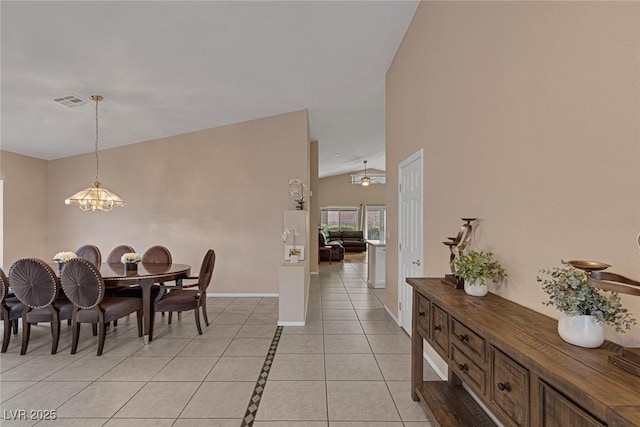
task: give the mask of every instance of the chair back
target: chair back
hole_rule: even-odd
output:
[[[82,309],[86,309],[93,308],[101,302],[104,296],[105,290],[105,284],[99,270],[93,263],[86,259],[82,258],[75,258],[68,261],[62,272],[61,279],[61,284],[64,292],[68,299],[76,306]]]
[[[121,263],[121,258],[123,254],[127,253],[131,253],[135,252],[134,248],[130,246],[126,245],[119,245],[110,252],[107,259],[107,263]]]
[[[205,255],[202,262],[200,272],[198,278],[198,286],[199,290],[204,292],[208,287],[211,281],[216,259],[215,250],[209,249]]]
[[[45,261],[35,258],[25,258],[15,261],[9,270],[9,282],[16,297],[24,304],[32,308],[40,308],[49,306],[57,297],[60,289],[60,282],[53,269]]]
[[[92,262],[96,266],[100,266],[102,258],[101,257],[101,253],[97,246],[89,244],[80,247],[75,252],[78,257],[84,258]]]
[[[165,247],[160,245],[156,245],[149,248],[142,256],[142,263],[149,263],[172,264],[172,257],[170,251]]]
[[[8,279],[2,269],[0,269],[0,302],[3,302],[8,293],[8,288],[9,286]]]

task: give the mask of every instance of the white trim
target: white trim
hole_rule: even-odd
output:
[[[312,271],[311,270],[310,275],[318,275],[319,273],[319,271]]]
[[[384,305],[383,305],[388,314],[389,314],[398,326],[400,326],[399,320],[391,311],[385,303]]]
[[[207,297],[236,297],[240,298],[245,297],[279,297],[279,293],[223,293],[211,292],[207,292]]]
[[[431,359],[427,353],[428,352],[423,352],[423,356],[424,358],[436,373],[442,380],[447,380],[447,373],[441,371],[437,364]]]
[[[305,326],[307,322],[303,321],[278,321],[277,324],[279,326]]]

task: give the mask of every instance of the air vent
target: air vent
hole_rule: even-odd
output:
[[[54,99],[54,101],[59,103],[70,108],[72,108],[80,106],[87,104],[88,103],[79,98],[73,95],[69,95],[71,96],[67,96],[59,98]]]

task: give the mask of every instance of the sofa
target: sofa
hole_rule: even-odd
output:
[[[363,235],[363,231],[348,231],[329,231],[329,240],[341,243],[341,244],[347,252],[366,252],[366,243]]]
[[[341,261],[344,259],[345,249],[340,242],[336,241],[331,241],[327,232],[319,231],[319,248],[322,248],[330,246],[331,247],[330,256],[328,251],[319,251],[319,261]]]

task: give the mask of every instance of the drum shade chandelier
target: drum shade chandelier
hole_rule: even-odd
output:
[[[370,179],[367,175],[367,160],[363,160],[365,168],[364,175],[361,180],[361,185],[364,186],[369,186],[370,184]]]
[[[95,149],[96,171],[95,180],[92,186],[82,190],[74,194],[65,200],[65,204],[78,206],[82,211],[109,211],[116,207],[124,206],[124,201],[119,197],[101,186],[99,179],[98,134],[98,103],[104,99],[99,95],[92,95],[91,98],[96,104],[96,130]]]

